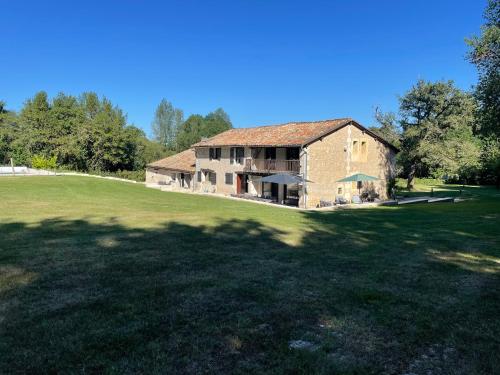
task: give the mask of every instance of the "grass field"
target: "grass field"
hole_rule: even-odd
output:
[[[126,183],[81,177],[2,177],[0,181],[0,373],[203,373],[226,374],[250,373],[401,374],[498,374],[500,363],[500,192],[492,188],[465,187],[462,203],[346,210],[331,212],[304,212],[212,197],[165,193]],[[312,342],[313,350],[289,349],[291,339]],[[460,187],[442,186],[440,194],[456,194]]]

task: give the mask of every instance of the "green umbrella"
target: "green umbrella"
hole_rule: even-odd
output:
[[[378,180],[378,178],[361,173],[357,173],[357,174],[352,175],[339,180],[336,182],[354,182],[373,181]],[[361,188],[358,183],[358,192],[360,195],[360,190]]]

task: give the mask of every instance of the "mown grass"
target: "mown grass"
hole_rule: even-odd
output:
[[[126,183],[80,177],[2,177],[0,181],[0,373],[206,373],[229,374],[248,373],[403,374],[493,374],[500,368],[500,233],[500,192],[491,188],[464,187],[462,203],[346,210],[331,212],[302,212],[213,197],[165,193]],[[289,349],[289,340],[306,340],[312,342],[316,351]],[[445,193],[456,192],[461,186],[440,186]]]

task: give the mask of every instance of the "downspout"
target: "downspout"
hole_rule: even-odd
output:
[[[193,192],[196,192],[196,190],[201,190],[200,186],[197,185],[202,183],[199,181],[198,180],[198,172],[200,171],[199,164],[198,155],[198,151],[195,147],[194,152],[195,150],[195,169],[193,181],[192,187],[193,185]]]
[[[307,180],[308,160],[308,154],[307,147],[302,146],[302,150],[304,158],[304,168],[303,177],[304,181],[303,186],[304,209],[307,209]]]

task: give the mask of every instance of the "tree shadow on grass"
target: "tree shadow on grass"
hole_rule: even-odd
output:
[[[486,371],[500,364],[495,355],[500,345],[494,335],[500,333],[500,327],[492,316],[500,307],[497,274],[482,273],[480,269],[468,269],[432,256],[426,227],[403,233],[402,226],[420,218],[405,218],[396,210],[386,215],[365,211],[329,214],[315,213],[304,214],[309,224],[300,245],[290,246],[281,240],[283,233],[254,220],[221,221],[210,227],[171,222],[154,229],[128,228],[113,220],[104,225],[85,220],[51,219],[32,226],[24,223],[0,223],[0,368],[5,372],[221,373],[400,373],[405,371],[433,345],[438,345],[439,366],[459,363],[458,369]],[[289,350],[288,341],[302,339],[315,343],[315,351]],[[448,246],[443,233],[434,249],[440,254]],[[472,339],[475,344],[474,350],[466,350]]]

